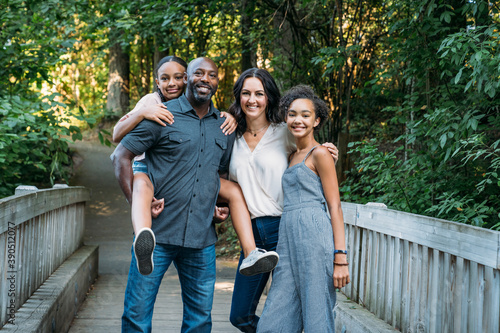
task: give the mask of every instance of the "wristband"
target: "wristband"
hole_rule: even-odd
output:
[[[334,250],[334,254],[341,253],[342,254],[346,254],[347,256],[347,251],[345,250]]]
[[[347,266],[350,264],[346,263],[338,263],[334,262],[333,261],[334,265],[341,266]]]

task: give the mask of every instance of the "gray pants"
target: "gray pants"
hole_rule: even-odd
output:
[[[295,332],[300,333],[304,329],[305,333],[334,332],[334,323],[333,310],[336,300],[335,289],[333,285],[333,273],[334,247],[331,223],[323,205],[313,205],[309,204],[303,206],[299,205],[284,211],[281,221],[277,251],[280,256],[280,261],[274,272],[271,288],[257,329],[258,333],[273,333],[282,332],[291,333]]]

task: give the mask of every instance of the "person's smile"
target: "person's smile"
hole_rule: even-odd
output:
[[[195,86],[199,93],[204,94],[208,94],[212,92],[212,87],[209,85],[204,84],[200,83],[199,83]]]
[[[308,127],[301,125],[303,124],[293,124],[291,127],[292,130],[296,132],[299,132],[304,130]]]
[[[167,91],[168,94],[175,94],[181,90],[177,88],[168,88]]]

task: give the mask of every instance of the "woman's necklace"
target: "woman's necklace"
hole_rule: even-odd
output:
[[[268,127],[269,127],[270,124],[267,124],[267,125],[257,130],[252,130],[248,128],[247,128],[246,132],[248,132],[252,134],[253,134],[254,137],[256,137],[258,133],[262,132],[264,130]]]

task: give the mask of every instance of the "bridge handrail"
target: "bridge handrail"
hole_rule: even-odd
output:
[[[379,317],[403,332],[500,332],[500,232],[435,218],[397,211],[375,206],[346,203],[342,203],[349,255],[351,283],[342,290],[348,297],[364,306]]]
[[[79,186],[71,187],[64,185],[56,185],[51,189],[45,189],[39,190],[35,187],[17,187],[16,195],[0,199],[0,267],[3,274],[0,283],[0,328],[9,321],[9,316],[17,310],[69,256],[83,244],[84,228],[84,212],[85,202],[90,200],[90,193],[88,189]]]

